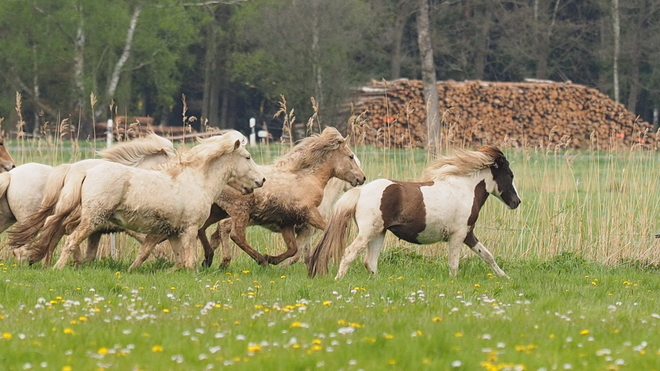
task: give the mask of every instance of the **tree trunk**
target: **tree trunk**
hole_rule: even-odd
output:
[[[85,99],[84,76],[84,54],[85,42],[84,21],[82,5],[78,5],[76,9],[78,12],[78,24],[74,41],[74,65],[73,67],[74,83],[76,90],[76,98],[75,96],[76,105],[75,109],[77,109],[80,117],[82,116]],[[78,135],[82,133],[84,137],[91,131],[79,120]]]
[[[402,55],[402,43],[405,26],[409,15],[407,8],[407,0],[399,0],[396,8],[397,10],[393,30],[392,50],[390,64],[390,80],[395,80],[400,78]]]
[[[33,94],[34,108],[33,112],[34,116],[33,131],[32,131],[34,136],[39,136],[40,124],[39,110],[40,100],[40,92],[38,75],[37,52],[37,48],[36,43],[33,48],[33,88],[32,86]]]
[[[137,23],[141,13],[142,8],[138,4],[135,8],[131,17],[122,54],[115,65],[107,86],[106,93],[106,97],[108,102],[113,98],[118,84],[122,69],[130,56]]]
[[[433,51],[430,36],[429,13],[429,5],[428,0],[418,0],[418,13],[417,17],[418,41],[421,59],[421,64],[422,78],[424,86],[423,93],[426,109],[427,143],[427,153],[431,156],[435,156],[439,152],[441,143],[440,130],[440,120],[438,91],[436,84],[436,74],[434,62]]]
[[[215,30],[215,21],[212,21],[207,28],[206,43],[206,51],[204,65],[204,81],[201,117],[208,120],[208,125],[214,127],[218,127],[218,120],[217,115],[212,115],[211,110],[211,106],[214,104],[213,99],[214,82],[217,66],[217,36]],[[217,100],[215,104],[217,108]]]
[[[619,11],[619,7],[618,0],[612,0],[613,32],[614,30],[614,44],[613,67],[613,78],[614,98],[615,102],[619,102],[619,83],[618,68],[620,48],[620,32]]]

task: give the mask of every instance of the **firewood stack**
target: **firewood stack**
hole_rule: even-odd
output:
[[[642,121],[622,105],[596,90],[579,85],[541,80],[532,80],[521,83],[471,81],[460,82],[446,81],[437,83],[442,124],[442,146],[478,147],[482,145],[495,145],[507,147],[532,147],[544,149],[567,148],[579,149],[589,148],[606,150],[633,146],[656,149],[656,136],[650,124]],[[421,81],[402,79],[391,82],[373,80],[370,85],[359,89],[353,102],[355,115],[362,114],[360,122],[352,129],[367,144],[397,148],[424,147],[427,137],[425,104],[423,98],[423,85]]]

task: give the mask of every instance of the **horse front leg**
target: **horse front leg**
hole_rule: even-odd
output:
[[[292,257],[296,254],[298,250],[295,236],[294,227],[293,226],[289,227],[281,228],[281,233],[287,246],[287,250],[282,254],[276,256],[266,255],[264,256],[268,263],[276,265],[285,260]]]
[[[491,252],[477,239],[472,230],[468,234],[464,240],[464,243],[473,251],[485,262],[489,265],[494,272],[499,276],[510,278],[498,265],[495,260]]]
[[[450,237],[449,241],[448,252],[448,257],[449,273],[451,277],[456,277],[457,275],[459,265],[460,255],[463,238],[455,234]]]
[[[219,244],[221,245],[222,251],[222,260],[220,266],[221,269],[226,269],[230,263],[232,258],[232,251],[230,239],[230,235],[232,230],[232,219],[226,219],[221,221],[217,225],[216,231],[212,234],[210,242],[211,248],[215,250]]]
[[[131,271],[137,268],[142,265],[144,261],[148,258],[155,246],[162,241],[165,237],[161,235],[147,235],[144,240],[139,249],[137,257],[128,270]]]
[[[191,270],[195,268],[196,262],[196,245],[198,228],[197,226],[193,226],[188,228],[177,238],[181,241],[183,254],[182,255],[182,267]]]
[[[268,261],[264,257],[264,256],[251,247],[247,241],[246,236],[246,230],[249,220],[246,218],[237,218],[232,215],[231,222],[231,227],[230,238],[244,251],[250,256],[259,264],[263,266],[268,266]]]
[[[299,261],[302,255],[304,263],[307,265],[311,256],[311,238],[314,233],[314,229],[307,225],[299,226],[295,227],[296,238],[296,244],[298,248],[296,254],[292,257],[288,259],[281,263],[281,267],[287,267]]]
[[[93,232],[88,238],[87,247],[85,255],[84,262],[91,262],[95,259],[97,254],[100,241],[102,234],[101,232]]]

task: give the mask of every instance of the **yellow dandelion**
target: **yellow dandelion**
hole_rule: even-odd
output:
[[[385,339],[389,340],[394,338],[394,336],[392,334],[386,333],[383,335]]]
[[[77,319],[81,322],[86,322],[88,320],[87,317],[83,316],[82,316]]]
[[[295,343],[290,346],[294,349],[299,349],[301,347],[300,344],[296,343]]]
[[[587,335],[591,332],[587,329],[583,329],[580,333],[580,335]]]
[[[75,325],[79,322],[76,320],[71,320],[70,323],[71,325]]]
[[[249,344],[247,348],[249,352],[257,352],[261,350],[261,346],[258,344]]]
[[[108,348],[104,347],[102,347],[97,350],[97,354],[104,355],[108,353]]]
[[[62,371],[72,371],[72,367],[67,365],[62,367]]]
[[[72,334],[75,332],[70,328],[66,328],[63,330],[64,334]]]
[[[312,344],[318,345],[322,343],[322,341],[320,339],[316,338],[314,340],[313,338]]]
[[[163,351],[163,347],[160,345],[154,345],[153,347],[152,345],[151,351],[154,352],[161,352]]]
[[[475,288],[480,288],[480,284],[476,283],[474,285]]]
[[[326,306],[330,306],[331,305],[331,301],[323,301],[322,305]]]
[[[453,335],[458,338],[463,337],[464,334],[461,332],[457,332]]]
[[[248,270],[242,270],[243,275],[244,274],[247,274],[251,272]]]
[[[12,338],[12,334],[8,332],[3,332],[2,334],[2,338],[8,340]]]
[[[444,320],[440,317],[433,317],[432,321],[435,322],[440,322]]]
[[[292,328],[297,328],[302,327],[302,323],[297,321],[293,322],[290,326]]]
[[[163,311],[161,312],[165,313],[169,313],[169,309],[165,308],[161,310]]]

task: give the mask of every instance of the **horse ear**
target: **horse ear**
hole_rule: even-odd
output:
[[[235,150],[239,148],[241,144],[241,140],[236,140],[234,147],[234,151]]]

